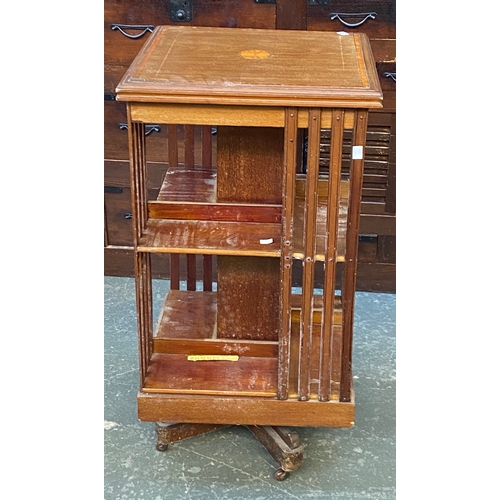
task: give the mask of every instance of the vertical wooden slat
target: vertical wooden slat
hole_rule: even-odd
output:
[[[279,338],[280,346],[279,352],[278,399],[288,399],[289,391],[290,356],[291,330],[291,312],[290,299],[292,283],[292,253],[293,209],[295,194],[295,175],[297,152],[298,120],[297,108],[287,108],[285,114],[284,155],[282,217],[283,236],[281,264],[281,275],[282,289],[280,306],[281,312],[281,326]]]
[[[189,168],[193,168],[195,164],[195,152],[194,129],[194,125],[184,125],[184,142],[185,152],[184,161],[185,167]]]
[[[137,252],[137,243],[144,231],[147,221],[146,163],[145,128],[143,123],[131,122],[130,113],[128,109],[128,129],[130,160],[131,195],[132,205],[135,259],[134,260],[135,274],[137,319],[138,325],[138,342],[140,374],[140,386],[142,387],[146,376],[149,360],[151,355],[152,335],[152,304],[151,277],[151,262],[149,254]]]
[[[174,168],[178,166],[178,142],[177,125],[173,125],[167,125],[168,145],[168,158],[169,168]],[[170,254],[170,288],[173,290],[179,290],[180,284],[180,269],[179,254]]]
[[[184,125],[184,164],[185,168],[194,168],[195,164],[195,139],[194,132],[195,130],[194,125]],[[186,254],[187,284],[187,289],[192,291],[196,290],[196,256],[193,254]]]
[[[170,168],[177,167],[178,163],[178,144],[177,129],[177,125],[173,125],[169,124],[167,126],[168,146],[167,144],[168,150],[168,162]]]
[[[353,137],[352,146],[362,146],[362,159],[351,159],[350,176],[350,192],[348,214],[347,218],[346,249],[344,273],[344,280],[342,294],[342,308],[343,314],[340,390],[340,401],[346,402],[351,400],[353,319],[354,309],[354,298],[356,282],[356,272],[358,241],[360,206],[362,191],[362,182],[364,163],[367,122],[368,113],[364,110],[355,110]]]
[[[201,126],[202,158],[202,167],[206,169],[212,167],[212,139],[211,126]]]
[[[186,254],[187,268],[187,290],[194,291],[196,290],[196,254]]]
[[[202,126],[201,129],[202,155],[202,167],[209,170],[212,166],[212,126]],[[203,291],[212,291],[212,255],[203,255]]]
[[[203,255],[203,291],[212,291],[212,255]]]
[[[344,109],[333,109],[332,114],[331,139],[329,173],[326,241],[324,284],[324,306],[320,340],[319,393],[319,401],[330,401],[332,372],[333,324],[336,272],[337,239],[340,189],[343,133]]]
[[[170,289],[175,290],[179,290],[180,286],[180,257],[178,253],[170,253]]]
[[[303,401],[310,399],[310,374],[313,316],[314,270],[314,261],[316,246],[316,222],[317,200],[317,190],[319,166],[321,109],[311,108],[309,112],[307,171],[306,178],[306,193],[304,213],[304,238],[303,242],[304,253],[302,289],[302,304],[299,349],[299,365],[298,398]]]

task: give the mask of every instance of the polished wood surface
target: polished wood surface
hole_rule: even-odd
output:
[[[326,106],[334,100],[341,106],[374,108],[382,107],[379,81],[374,72],[375,65],[366,35],[359,33],[345,36],[330,32],[285,31],[212,28],[162,26],[155,30],[117,87],[117,100],[218,104],[236,104]],[[318,46],[322,48],[321,52],[316,51]]]
[[[315,425],[352,426],[354,396],[352,390],[352,328],[368,110],[380,108],[382,95],[366,36],[361,35],[320,34],[286,31],[286,46],[271,32],[199,28],[156,28],[118,87],[118,99],[127,101],[134,233],[141,376],[140,415],[160,421],[171,420],[179,412],[178,421],[193,422],[193,412],[200,400],[205,412],[211,410],[214,399],[232,411],[224,415],[216,410],[204,423],[260,425]],[[145,126],[154,117],[166,129],[168,142],[164,152],[169,164],[157,194],[152,197],[148,185]],[[153,332],[152,255],[170,253],[171,289],[165,299]],[[329,39],[333,48],[328,53],[336,69],[328,91],[324,92],[325,80],[311,78],[325,63],[324,58],[298,57],[300,45],[308,41],[307,55]],[[250,64],[276,56],[277,65],[268,69],[264,64],[260,87],[247,73]],[[185,55],[188,40],[199,42],[205,38],[214,55],[209,65],[203,47]],[[275,53],[264,49],[242,50],[243,45],[259,41],[276,43]],[[303,405],[288,407],[296,416],[276,415],[280,403]],[[294,287],[294,263],[302,268],[297,291]],[[307,136],[307,154],[302,158],[298,145]],[[322,143],[325,128],[330,133],[328,149]],[[199,289],[200,262],[203,266],[203,291]],[[295,51],[297,64],[285,64]],[[238,110],[238,124],[227,122]],[[324,269],[323,280],[317,281],[318,268]],[[181,276],[181,261],[185,259],[185,276]],[[233,64],[234,49],[241,60]]]
[[[333,400],[328,402],[308,401],[298,401],[294,399],[280,400],[269,397],[252,397],[193,395],[189,397],[173,394],[153,394],[144,392],[138,394],[138,415],[140,420],[155,422],[186,422],[199,423],[201,416],[206,423],[248,425],[269,425],[303,427],[350,427],[354,426],[355,406],[354,396],[349,403],[341,403]]]

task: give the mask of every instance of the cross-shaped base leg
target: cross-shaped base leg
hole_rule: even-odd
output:
[[[281,427],[248,425],[247,427],[278,463],[279,467],[275,473],[275,479],[281,481],[287,478],[291,472],[300,468],[302,464],[304,448],[297,433],[289,428]],[[156,449],[159,451],[166,451],[170,443],[183,440],[216,430],[228,426],[221,424],[203,424],[181,423],[156,423],[156,432],[157,440]]]

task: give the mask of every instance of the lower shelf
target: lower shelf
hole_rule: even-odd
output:
[[[143,392],[182,394],[231,395],[246,396],[275,397],[277,392],[278,359],[273,357],[261,357],[235,356],[236,361],[207,359],[206,355],[204,360],[190,360],[187,354],[153,354],[143,389]]]
[[[142,391],[148,393],[214,395],[273,398],[277,396],[279,364],[279,341],[224,338],[217,336],[217,292],[211,292],[170,290],[167,294],[160,312],[153,340],[153,354],[149,364],[146,378]],[[289,388],[290,398],[297,398],[300,332],[300,315],[301,295],[291,295],[291,320]],[[319,371],[321,351],[322,296],[314,296],[312,341],[311,345],[310,394],[312,400],[318,399]],[[339,399],[341,326],[342,318],[340,297],[335,297],[332,349],[329,359],[331,366],[331,399]]]

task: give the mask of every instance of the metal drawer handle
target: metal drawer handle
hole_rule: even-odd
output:
[[[396,73],[394,72],[385,72],[384,71],[383,76],[387,78],[391,78],[395,83],[396,81]]]
[[[113,31],[117,29],[125,36],[132,39],[136,39],[139,38],[148,32],[152,32],[154,30],[154,26],[150,25],[133,25],[115,24],[111,24],[110,27]],[[142,30],[141,33],[134,35],[126,32],[127,28],[129,30]]]
[[[338,19],[343,25],[350,27],[356,27],[361,25],[369,19],[375,19],[377,14],[374,11],[369,13],[330,13],[330,20]],[[349,23],[342,18],[358,18],[363,17],[365,18],[356,23]]]
[[[161,127],[160,125],[152,124],[148,124],[150,125],[145,125],[145,136],[147,136],[154,131],[155,132],[161,132]],[[119,123],[118,126],[120,130],[128,130],[128,124],[124,123]]]

